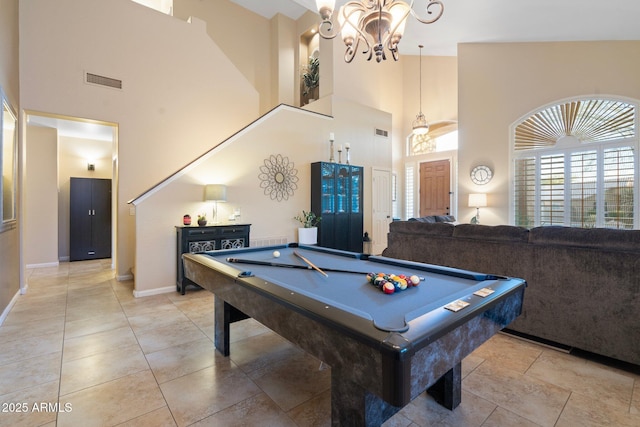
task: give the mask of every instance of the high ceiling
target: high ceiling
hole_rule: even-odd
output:
[[[443,0],[444,14],[436,23],[427,25],[421,24],[411,17],[408,21],[405,34],[400,44],[400,53],[418,55],[418,44],[424,44],[423,54],[456,56],[458,43],[489,42],[583,41],[602,40],[640,40],[640,1],[636,0]],[[280,13],[297,20],[307,9],[316,12],[315,0],[230,0],[267,18]],[[416,0],[414,10],[423,10],[428,0]],[[336,5],[343,5],[347,0],[337,0]]]

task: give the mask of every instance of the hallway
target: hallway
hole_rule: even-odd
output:
[[[116,282],[109,259],[61,264],[57,267],[28,270],[29,293],[20,297],[0,329],[0,426],[330,426],[330,371],[316,360],[251,319],[232,325],[231,358],[224,358],[213,349],[213,295],[206,291],[189,288],[185,296],[173,293],[135,299],[132,295],[133,282]],[[608,367],[499,333],[463,361],[463,403],[453,412],[444,409],[423,394],[388,421],[384,426],[568,426],[640,426],[640,375]]]

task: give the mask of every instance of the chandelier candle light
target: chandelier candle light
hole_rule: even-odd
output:
[[[443,14],[444,6],[440,0],[423,0],[428,2],[425,8],[426,18],[419,17],[414,8],[415,0],[411,0],[409,4],[399,0],[355,0],[349,1],[339,9],[337,20],[338,29],[334,31],[334,23],[332,19],[335,7],[335,0],[315,0],[322,22],[319,28],[319,34],[326,39],[332,39],[341,33],[346,47],[345,60],[348,64],[353,60],[360,44],[363,44],[361,53],[368,54],[368,60],[372,59],[374,52],[377,63],[386,60],[385,49],[389,51],[395,61],[399,59],[398,45],[403,35],[408,16],[412,15],[415,19],[424,24],[431,24],[438,20]]]

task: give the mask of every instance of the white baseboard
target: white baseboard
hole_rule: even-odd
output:
[[[59,265],[59,261],[55,261],[57,262],[44,263],[36,264],[27,264],[26,267],[27,269],[32,268],[39,268],[54,267],[58,267]]]
[[[17,301],[18,298],[20,294],[19,290],[14,296],[2,313],[0,316],[0,324],[1,326],[8,315],[10,311]]]
[[[120,282],[121,281],[125,281],[134,279],[132,274],[128,274],[126,275],[118,275],[116,276],[116,280]]]
[[[176,287],[177,286],[173,285],[167,287],[151,289],[142,291],[134,290],[133,293],[134,297],[138,298],[139,297],[143,297],[155,295],[172,292],[176,292]]]
[[[59,261],[62,262],[70,262],[70,256],[63,256],[59,258]]]

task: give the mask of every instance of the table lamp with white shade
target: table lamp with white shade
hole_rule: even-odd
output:
[[[487,195],[484,193],[469,193],[468,206],[470,207],[474,207],[477,209],[476,216],[471,219],[472,224],[480,224],[479,215],[479,207],[487,207]]]
[[[216,224],[217,206],[217,202],[226,202],[227,198],[227,189],[225,185],[221,184],[206,184],[204,191],[204,201],[213,201],[214,203],[212,215],[212,220],[214,224]]]

